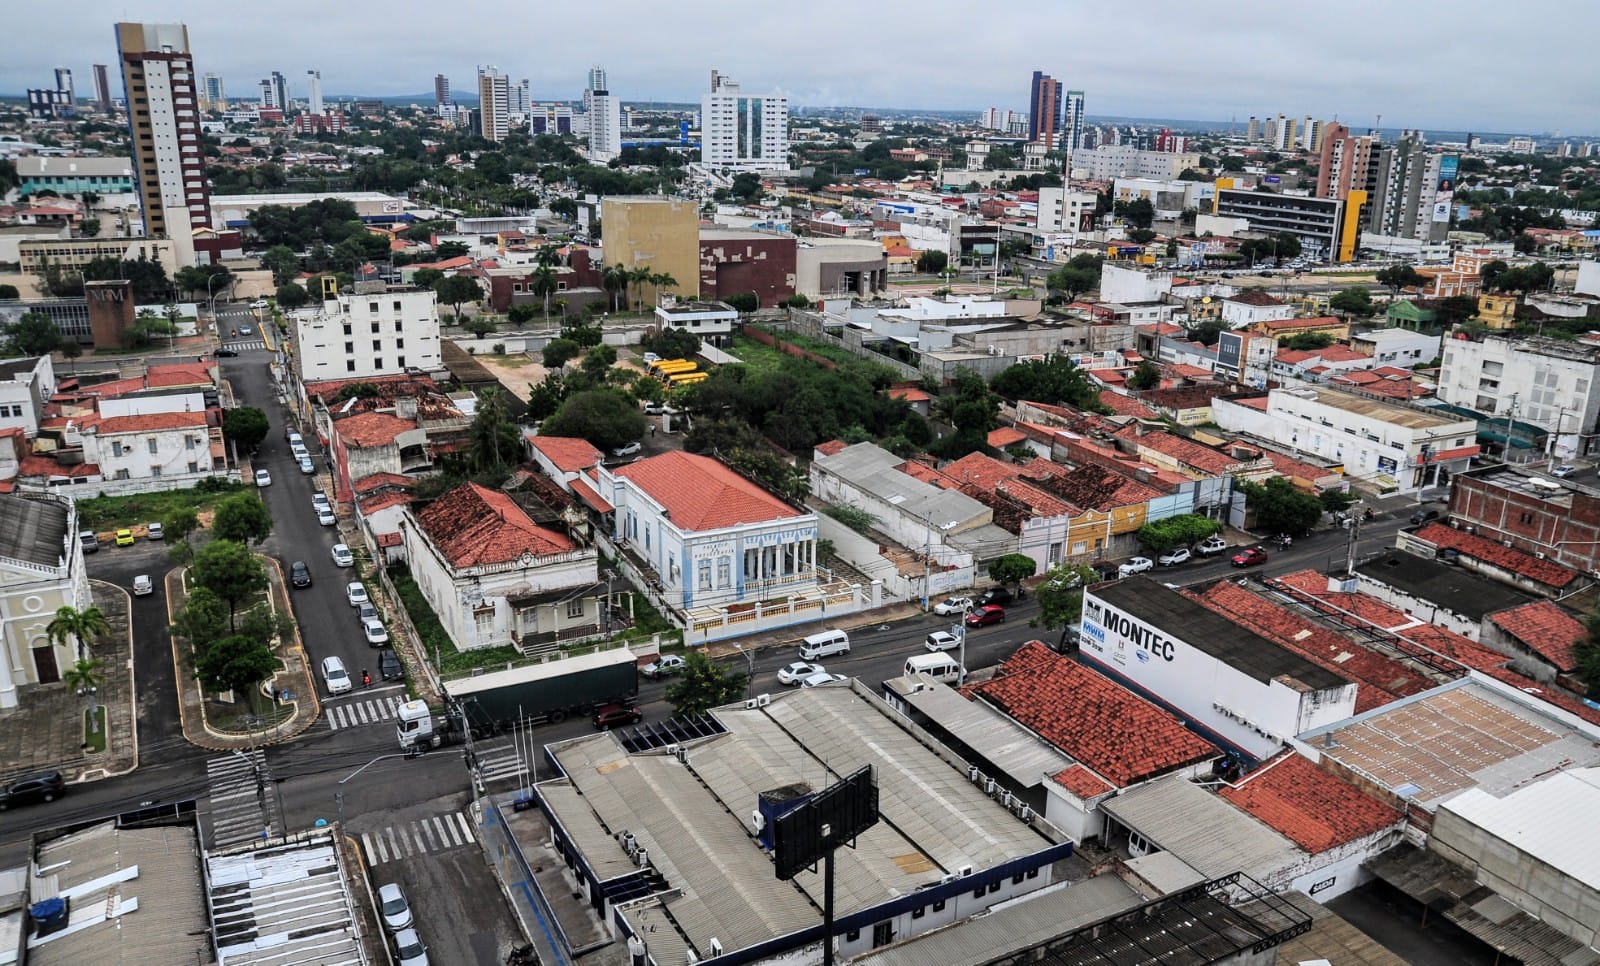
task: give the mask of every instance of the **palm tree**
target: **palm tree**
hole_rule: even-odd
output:
[[[81,658],[63,673],[63,680],[71,688],[87,700],[87,713],[92,733],[99,733],[99,717],[97,713],[97,691],[102,682],[97,673],[103,664],[102,660]]]
[[[637,311],[643,311],[642,286],[649,283],[652,277],[652,273],[649,267],[642,265],[627,271],[629,283],[636,287],[637,297],[633,300]]]
[[[108,635],[111,629],[109,623],[101,610],[96,605],[81,610],[68,606],[61,606],[55,616],[47,626],[46,631],[51,641],[59,646],[70,637],[76,642],[79,661],[89,659],[86,647],[88,637],[102,638]]]
[[[626,290],[629,284],[627,269],[619,265],[605,267],[602,274],[602,284],[606,291],[611,293],[612,311],[619,311],[618,298],[618,294]]]
[[[558,248],[553,245],[545,245],[540,247],[536,253],[536,257],[537,265],[541,267],[549,267],[559,264],[560,258],[560,253]]]
[[[655,301],[659,306],[660,302],[660,289],[666,287],[675,287],[680,283],[669,273],[653,274],[649,277],[649,283],[653,288],[655,297]]]
[[[542,296],[545,321],[549,322],[550,297],[557,289],[556,275],[553,268],[548,265],[541,265],[533,274],[530,281],[530,289],[535,295]]]

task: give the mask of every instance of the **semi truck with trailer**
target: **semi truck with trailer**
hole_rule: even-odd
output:
[[[404,702],[398,712],[397,735],[401,748],[433,747],[461,742],[468,731],[477,740],[523,725],[561,722],[574,715],[588,715],[593,709],[612,703],[632,703],[638,694],[637,657],[625,647],[444,681],[444,714],[436,716],[421,700]]]

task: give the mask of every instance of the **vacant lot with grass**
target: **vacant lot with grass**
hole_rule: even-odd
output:
[[[118,496],[101,496],[76,501],[83,529],[101,531],[161,521],[173,510],[189,506],[199,512],[212,510],[218,501],[249,488],[245,484],[232,482],[221,478],[211,478],[195,488]]]

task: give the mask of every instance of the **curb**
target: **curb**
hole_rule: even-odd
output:
[[[139,725],[137,699],[138,690],[136,674],[136,663],[133,656],[136,645],[132,612],[132,596],[125,588],[109,582],[91,578],[89,583],[103,585],[122,594],[126,608],[128,631],[128,655],[127,670],[130,688],[129,699],[132,725],[133,763],[126,769],[119,771],[101,770],[101,778],[117,777],[133,773],[139,766]],[[107,727],[109,731],[109,713],[107,719]]]

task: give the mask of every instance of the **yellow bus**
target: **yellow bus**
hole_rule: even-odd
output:
[[[659,361],[651,366],[650,373],[658,379],[666,382],[670,376],[695,371],[699,368],[695,362],[681,359]]]
[[[669,388],[691,385],[705,381],[710,377],[708,373],[696,371],[669,375],[668,380]]]

